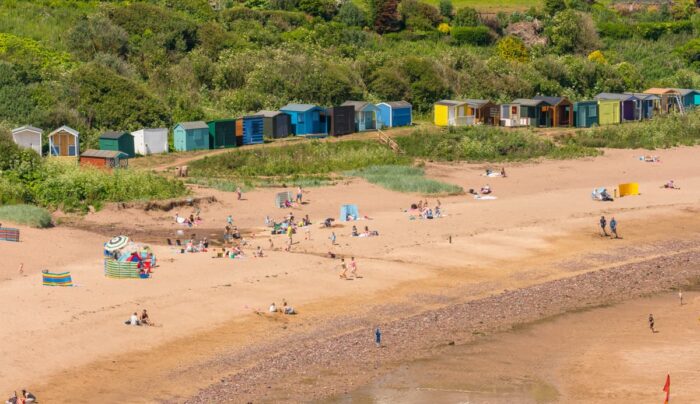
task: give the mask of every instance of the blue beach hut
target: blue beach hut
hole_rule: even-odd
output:
[[[187,151],[209,149],[209,128],[206,122],[200,121],[195,121],[191,122],[185,122],[179,123],[174,127],[173,131],[174,147],[176,151]]]
[[[380,117],[383,127],[391,127],[410,126],[412,123],[412,104],[405,101],[397,101],[393,102],[384,102],[377,104],[380,112]]]
[[[242,127],[243,131],[242,138],[243,145],[258,144],[263,143],[264,133],[264,117],[261,115],[252,115],[250,116],[246,116],[242,118],[243,122]]]
[[[292,134],[297,135],[322,134],[327,133],[324,111],[324,109],[318,106],[310,104],[289,104],[279,109],[280,111],[289,115],[290,115]]]

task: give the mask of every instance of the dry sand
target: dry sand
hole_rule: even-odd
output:
[[[663,162],[655,165],[637,160],[646,151],[610,150],[604,156],[579,160],[506,165],[509,179],[481,177],[485,165],[428,165],[429,176],[474,189],[490,182],[498,201],[476,201],[464,195],[440,199],[447,218],[431,221],[409,220],[403,210],[419,196],[391,192],[358,180],[334,186],[311,189],[304,198],[310,203],[294,210],[298,218],[307,213],[316,224],[326,217],[336,217],[341,203],[358,203],[361,214],[371,217],[356,224],[380,231],[380,238],[350,238],[350,225],[335,227],[339,246],[329,245],[330,230],[313,227],[311,242],[297,234],[292,253],[267,250],[269,235],[255,237],[251,245],[262,245],[269,256],[263,259],[215,260],[208,254],[177,254],[165,245],[154,246],[161,264],[151,280],[110,280],[102,276],[101,247],[112,225],[131,226],[153,234],[191,232],[172,223],[173,212],[122,210],[112,207],[86,217],[79,230],[62,227],[41,231],[22,228],[22,243],[1,243],[0,291],[6,303],[0,308],[4,326],[0,331],[0,392],[30,386],[47,402],[87,402],[84,391],[93,391],[99,402],[152,402],[159,398],[181,401],[229,374],[235,374],[265,355],[249,357],[249,364],[215,360],[321,328],[343,317],[360,318],[369,329],[373,322],[406,316],[439,307],[601,268],[618,262],[618,249],[639,248],[635,256],[625,255],[627,261],[665,254],[656,247],[664,240],[698,239],[700,224],[696,210],[700,199],[700,170],[694,169],[699,148],[682,148],[657,152]],[[203,232],[209,234],[224,226],[226,216],[232,213],[238,227],[255,232],[260,230],[265,215],[280,218],[287,212],[273,207],[274,188],[246,193],[244,201],[236,201],[234,195],[211,190],[197,190],[198,195],[215,195],[220,202],[202,206]],[[612,203],[592,202],[590,196],[591,188],[638,180],[643,196],[621,198]],[[358,258],[363,279],[340,281],[337,274],[337,262],[324,257],[327,251]],[[71,271],[77,288],[58,289],[41,286],[40,270]],[[613,241],[596,235],[599,214],[615,215],[624,239]],[[272,318],[254,313],[285,298],[302,313],[292,318]],[[122,325],[130,313],[145,307],[162,327],[132,328]],[[658,187],[672,177],[682,190],[666,190]],[[341,333],[359,324],[340,321],[334,332]],[[25,277],[16,273],[19,262],[25,262]],[[273,242],[280,248],[285,237],[276,235]]]

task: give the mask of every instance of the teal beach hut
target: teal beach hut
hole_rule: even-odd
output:
[[[134,137],[128,132],[109,131],[102,134],[99,138],[99,150],[119,151],[126,154],[130,157],[134,157],[135,153],[134,144]]]
[[[598,124],[598,101],[582,101],[574,103],[574,123],[575,127],[584,128],[590,127]]]
[[[209,149],[209,128],[206,122],[200,121],[195,121],[191,122],[185,122],[179,123],[174,127],[173,132],[174,147],[176,151],[188,151]]]
[[[325,118],[324,109],[318,106],[310,104],[288,104],[281,108],[280,111],[290,115],[290,120],[292,132],[295,135],[327,134],[327,130]]]

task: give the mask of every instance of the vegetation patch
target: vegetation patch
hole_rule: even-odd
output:
[[[16,224],[39,228],[46,228],[52,226],[52,218],[50,213],[46,209],[30,205],[21,204],[19,205],[10,205],[0,206],[0,221],[8,221]]]
[[[355,176],[363,178],[369,182],[393,191],[418,193],[426,195],[453,195],[463,193],[463,189],[456,185],[442,182],[432,179],[426,178],[424,170],[420,168],[408,166],[386,165],[382,166],[373,166],[361,169],[346,172],[345,174],[349,176]]]

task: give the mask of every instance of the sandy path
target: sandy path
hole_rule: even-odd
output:
[[[686,170],[694,163],[698,148],[682,148],[660,152],[664,164],[646,164],[634,159],[644,151],[611,151],[595,159],[508,165],[509,179],[488,179],[499,197],[497,201],[477,201],[461,196],[441,199],[447,218],[433,221],[410,221],[402,210],[418,198],[414,195],[397,194],[359,181],[311,190],[305,197],[311,202],[293,211],[298,216],[309,213],[314,221],[337,214],[340,203],[355,202],[370,219],[357,223],[380,231],[380,238],[357,239],[349,237],[349,226],[336,228],[340,246],[329,247],[329,230],[313,228],[311,242],[298,237],[294,255],[273,251],[265,260],[213,260],[207,255],[178,255],[166,247],[156,246],[162,265],[150,281],[116,281],[103,278],[99,251],[104,238],[64,228],[41,231],[27,230],[21,244],[0,243],[0,253],[11,264],[0,267],[0,291],[10,303],[0,307],[0,314],[8,326],[0,330],[3,345],[0,349],[0,392],[46,381],[40,390],[43,396],[57,400],[77,395],[81,389],[99,382],[92,375],[100,371],[112,378],[109,386],[101,384],[95,389],[108,398],[152,389],[153,395],[139,396],[143,402],[150,402],[155,395],[185,396],[215,381],[217,375],[232,371],[228,368],[211,368],[211,373],[189,368],[186,364],[278,336],[286,330],[252,316],[250,312],[286,298],[305,314],[291,320],[293,331],[306,329],[341,311],[361,315],[377,304],[395,300],[399,305],[417,293],[433,296],[432,302],[410,306],[415,311],[456,298],[449,291],[473,285],[481,294],[569,275],[574,271],[554,266],[523,272],[512,263],[561,260],[566,256],[633,245],[641,240],[696,233],[698,225],[689,218],[698,214],[685,212],[700,201],[700,173]],[[265,214],[279,218],[286,212],[272,207],[275,188],[249,192],[244,201],[236,201],[233,195],[209,190],[222,202],[201,208],[207,225],[222,222],[231,213],[240,227],[259,227]],[[86,218],[88,224],[131,223],[146,228],[179,230],[170,220],[172,213],[109,209]],[[429,166],[428,175],[475,189],[487,182],[481,175],[483,165]],[[595,203],[588,197],[593,186],[607,185],[637,179],[645,195],[620,199],[610,204]],[[330,250],[359,257],[364,279],[350,282],[338,281],[334,262],[321,256]],[[40,287],[39,271],[48,264],[54,270],[70,270],[80,287],[69,290]],[[625,239],[614,242],[595,237],[596,214],[615,214]],[[151,329],[129,329],[122,324],[130,312],[146,307],[163,327]],[[148,389],[132,389],[139,380],[127,369],[144,369]],[[683,190],[671,191],[657,188],[662,182],[674,177]],[[17,262],[25,261],[27,278],[16,275]],[[266,248],[268,236],[252,241]],[[275,236],[275,244],[282,245],[283,236]],[[121,356],[136,350],[147,353]],[[104,360],[118,361],[106,367]],[[556,237],[572,234],[563,240]]]

